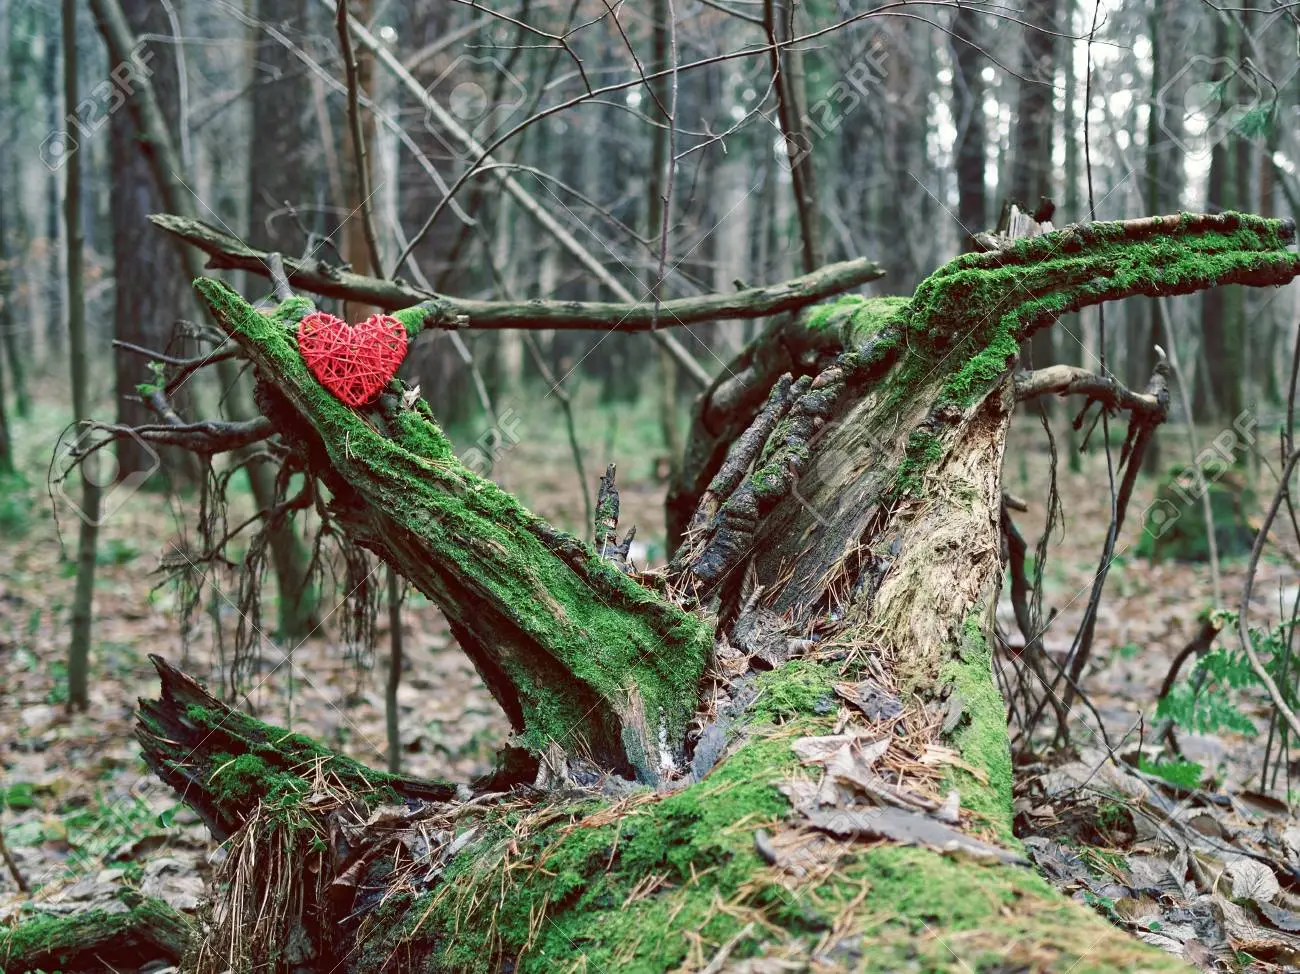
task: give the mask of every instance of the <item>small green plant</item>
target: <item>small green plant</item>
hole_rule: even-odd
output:
[[[1201,764],[1186,760],[1152,761],[1144,756],[1139,759],[1139,767],[1142,771],[1159,777],[1184,790],[1193,790],[1198,788],[1204,775],[1204,768]]]
[[[19,781],[0,789],[0,809],[7,808],[17,811],[34,808],[37,803],[33,793],[33,785],[29,782]]]
[[[46,703],[52,705],[66,705],[68,701],[68,682],[66,662],[60,658],[49,662],[48,667],[51,683],[50,688],[46,695]]]
[[[1129,820],[1129,814],[1123,805],[1112,801],[1104,800],[1097,806],[1097,827],[1102,830],[1112,830],[1123,827]]]
[[[1235,692],[1255,686],[1258,681],[1244,652],[1221,647],[1205,654],[1180,683],[1157,703],[1157,717],[1170,719],[1180,728],[1197,734],[1210,734],[1229,731],[1253,737],[1258,731],[1250,718],[1238,708],[1233,699]]]
[[[1118,924],[1124,922],[1115,909],[1115,902],[1112,898],[1095,894],[1087,890],[1083,891],[1085,902],[1112,922]]]

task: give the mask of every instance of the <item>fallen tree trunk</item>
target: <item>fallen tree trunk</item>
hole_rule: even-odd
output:
[[[842,299],[779,323],[701,398],[685,470],[669,501],[681,543],[666,574],[637,577],[545,523],[459,463],[427,410],[396,384],[372,406],[352,411],[322,389],[296,351],[293,327],[310,305],[297,297],[264,316],[217,281],[199,280],[199,292],[257,368],[261,409],[305,470],[325,483],[337,524],[436,601],[515,728],[510,762],[478,793],[369,776],[323,751],[227,713],[198,687],[159,661],[164,695],[142,711],[140,738],[151,763],[222,831],[236,830],[199,969],[500,970],[1180,970],[1180,965],[1062,897],[1024,865],[1011,825],[1011,769],[1005,710],[991,673],[991,626],[1002,570],[999,550],[1002,452],[1016,389],[1010,378],[1021,342],[1065,312],[1130,295],[1180,294],[1221,284],[1282,285],[1300,273],[1292,224],[1232,214],[1080,225],[956,259],[925,280],[912,298]],[[428,313],[419,305],[396,315],[413,332]]]

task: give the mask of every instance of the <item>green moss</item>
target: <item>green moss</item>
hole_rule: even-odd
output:
[[[417,945],[436,949],[432,970],[472,972],[496,969],[498,958],[520,959],[520,971],[550,971],[583,957],[592,970],[651,971],[673,970],[686,960],[689,940],[658,935],[669,928],[696,930],[717,943],[735,934],[744,923],[719,908],[718,893],[762,909],[782,909],[782,892],[772,877],[761,877],[765,866],[754,850],[753,829],[774,826],[790,810],[787,801],[769,782],[773,769],[796,764],[787,735],[761,737],[749,742],[702,783],[630,811],[618,824],[589,824],[573,814],[522,841],[506,827],[497,828],[494,853],[474,850],[454,861],[440,890],[413,899],[375,925],[388,935],[363,944],[363,958],[399,957]],[[439,941],[438,931],[459,930],[450,943]],[[658,881],[638,895],[648,876]]]
[[[1007,730],[1006,706],[993,679],[991,651],[982,629],[982,608],[977,607],[965,620],[957,658],[950,661],[941,670],[940,678],[960,699],[963,710],[962,720],[953,734],[953,741],[965,761],[985,774],[988,781],[982,781],[969,771],[957,768],[948,772],[948,781],[961,792],[962,806],[979,814],[1004,842],[1015,843],[1012,831],[1012,766]]]
[[[831,733],[837,715],[823,712],[834,668],[802,660],[764,675],[744,743],[704,780],[673,794],[626,806],[616,815],[603,814],[603,802],[565,810],[556,821],[530,834],[518,816],[490,826],[486,847],[471,848],[451,864],[442,887],[419,896],[395,896],[381,908],[361,946],[361,970],[411,969],[410,958],[425,958],[425,971],[485,972],[514,964],[522,972],[602,970],[649,974],[679,969],[693,962],[692,939],[664,931],[698,932],[705,960],[748,927],[730,955],[734,962],[787,949],[805,955],[833,928],[851,953],[842,958],[849,969],[873,971],[1005,970],[1017,959],[1034,969],[1098,973],[1122,969],[1175,970],[1178,966],[1064,899],[1027,868],[976,863],[917,848],[856,846],[829,876],[797,880],[770,867],[755,851],[754,831],[780,829],[791,808],[776,786],[787,776],[804,772],[789,743],[798,735]],[[974,672],[958,681],[976,700]],[[992,691],[991,673],[985,668],[982,679]],[[971,667],[981,650],[971,647]]]
[[[922,490],[924,473],[941,460],[947,449],[943,439],[923,429],[917,429],[910,433],[906,451],[895,476],[895,492],[901,496],[919,494]]]
[[[850,294],[829,302],[814,306],[808,310],[803,319],[803,324],[809,331],[834,335],[845,349],[852,349],[860,346],[881,333],[887,325],[901,323],[910,303],[910,298],[892,296],[871,298]]]
[[[909,305],[899,305],[897,320],[908,341],[882,409],[894,412],[914,402],[923,385],[937,383],[931,410],[955,417],[984,397],[1006,371],[1023,341],[1064,313],[1134,293],[1155,296],[1183,294],[1247,276],[1251,283],[1284,283],[1300,272],[1300,260],[1288,248],[1280,221],[1227,213],[1212,229],[1198,229],[1189,215],[1173,230],[1134,232],[1120,223],[1099,223],[1068,229],[1017,242],[1004,252],[963,254],[929,276],[918,287]],[[901,490],[916,490],[926,467],[943,453],[910,449],[897,482]]]
[[[180,743],[170,748],[165,727],[159,726],[146,708],[138,712],[138,719],[156,737],[153,745],[176,768],[188,776],[197,775],[229,819],[235,821],[260,800],[274,807],[293,808],[310,789],[309,781],[317,769],[375,804],[398,800],[397,784],[408,788],[408,782],[385,771],[377,771],[321,745],[302,734],[288,733],[239,711],[188,704],[185,709],[185,720],[206,742],[202,752]]]
[[[141,900],[132,893],[129,908],[118,912],[96,909],[64,916],[41,916],[7,930],[0,930],[0,971],[72,970],[135,969],[144,961],[167,958],[178,960],[189,944],[191,929],[189,921],[161,900],[150,898]]]
[[[432,313],[436,312],[436,305],[429,303],[423,303],[412,307],[391,312],[389,313],[401,322],[411,337],[418,335],[424,330],[426,320]]]
[[[774,670],[758,675],[757,682],[758,696],[749,710],[755,719],[778,721],[786,720],[799,714],[814,714],[835,709],[832,681],[825,667],[811,660],[794,660]]]
[[[209,777],[208,784],[217,800],[223,804],[237,804],[258,798],[270,805],[296,804],[298,799],[310,789],[307,782],[297,774],[277,770],[260,757],[247,753],[236,756],[217,754],[211,759],[214,769]]]

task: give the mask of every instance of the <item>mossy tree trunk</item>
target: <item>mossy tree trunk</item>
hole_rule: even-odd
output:
[[[305,467],[327,485],[338,524],[443,608],[459,641],[514,724],[516,765],[497,774],[492,789],[521,784],[519,768],[550,791],[472,796],[374,774],[235,715],[163,665],[164,697],[144,710],[140,735],[151,763],[233,841],[230,862],[266,862],[265,849],[302,849],[302,857],[281,856],[248,888],[223,887],[207,956],[214,970],[240,962],[360,970],[722,970],[749,957],[825,969],[1174,970],[1179,965],[1061,897],[1020,862],[1011,826],[1011,766],[1004,707],[992,678],[990,638],[1001,573],[998,539],[1003,445],[1015,392],[1008,379],[1023,341],[1067,311],[1130,295],[1176,295],[1224,283],[1281,285],[1300,273],[1292,225],[1231,214],[1183,216],[1074,227],[956,259],[927,278],[911,298],[846,298],[779,320],[699,401],[688,452],[668,503],[677,549],[666,575],[632,577],[462,467],[427,410],[395,386],[362,412],[348,409],[319,387],[296,350],[293,325],[309,305],[298,297],[263,316],[218,281],[199,280],[199,292],[257,367],[260,406]],[[936,784],[959,795],[955,826],[989,856],[957,859],[925,843],[825,841],[801,865],[774,847],[810,831],[791,810],[806,774],[792,742],[839,732],[835,680],[866,675],[899,704],[890,725],[913,751],[950,755]],[[701,705],[736,646],[775,667],[733,680],[723,705]],[[274,903],[274,936],[238,938],[248,904]],[[888,831],[822,823],[822,833],[889,836]],[[428,306],[397,314],[409,330],[424,327]]]

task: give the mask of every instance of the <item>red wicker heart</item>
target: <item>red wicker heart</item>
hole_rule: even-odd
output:
[[[322,312],[314,312],[301,319],[298,329],[298,347],[308,367],[321,384],[343,402],[352,407],[361,406],[373,398],[395,374],[405,355],[408,342],[407,331],[399,320],[391,316],[376,313],[357,325],[349,325],[335,316]]]

